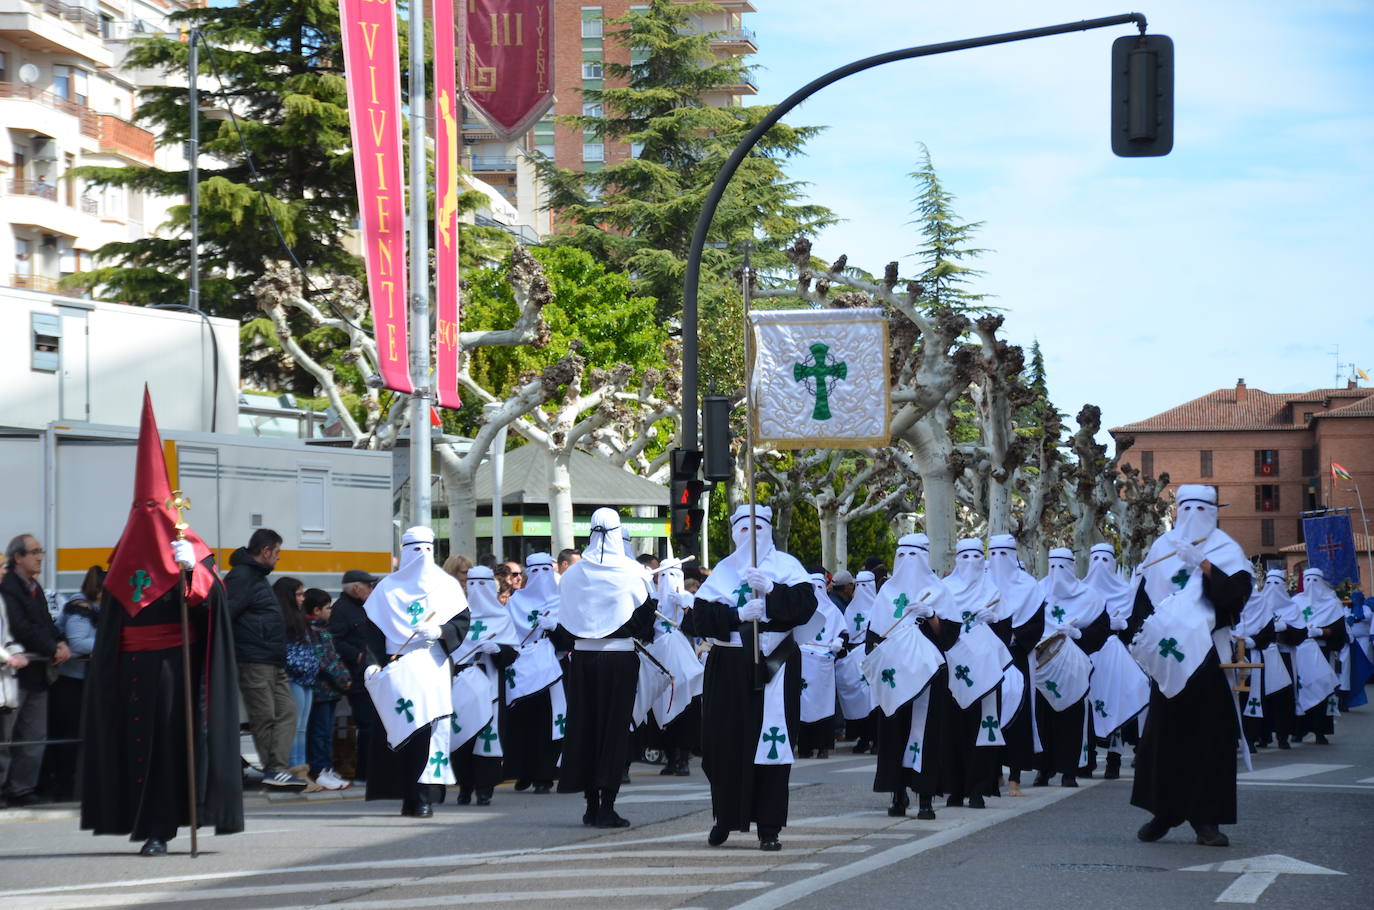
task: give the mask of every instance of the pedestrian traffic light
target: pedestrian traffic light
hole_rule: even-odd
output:
[[[1161,34],[1118,37],[1112,44],[1111,109],[1111,143],[1113,152],[1121,157],[1163,156],[1171,152],[1173,136],[1174,53],[1171,39]]]
[[[700,504],[705,485],[697,475],[702,459],[702,452],[682,449],[675,449],[670,456],[670,520],[671,534],[682,556],[698,548],[705,513]]]
[[[733,474],[733,460],[730,453],[731,433],[729,421],[733,403],[729,396],[712,394],[703,397],[703,428],[705,455],[702,474],[708,482],[729,481]]]

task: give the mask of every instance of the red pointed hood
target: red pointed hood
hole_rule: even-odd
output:
[[[104,586],[132,616],[173,588],[182,574],[173,559],[170,543],[176,539],[176,512],[167,505],[172,496],[163,449],[149,393],[146,385],[136,459],[133,499],[129,516],[122,534],[111,555]],[[208,592],[213,580],[210,570],[199,564],[212,552],[189,527],[184,534],[193,544],[197,563],[188,602],[197,602]]]

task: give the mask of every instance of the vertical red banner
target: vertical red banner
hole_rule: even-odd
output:
[[[463,0],[433,0],[434,27],[435,173],[436,336],[435,341],[435,385],[438,406],[452,408],[461,407],[457,376],[458,372],[459,267],[458,156],[461,145],[461,131],[456,93],[456,64],[454,3]]]
[[[463,31],[466,49],[462,83],[465,101],[478,111],[502,140],[511,141],[526,133],[553,103],[553,0],[461,0],[466,3]]]
[[[392,0],[339,0],[347,88],[365,264],[382,381],[386,387],[405,394],[413,391],[409,368],[405,218],[400,81],[396,13]]]

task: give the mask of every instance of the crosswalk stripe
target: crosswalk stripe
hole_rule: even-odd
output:
[[[1344,769],[1353,766],[1348,764],[1327,764],[1298,762],[1262,768],[1247,772],[1242,772],[1237,775],[1238,780],[1252,781],[1259,780],[1286,781]]]
[[[443,907],[454,905],[548,901],[596,900],[599,904],[608,898],[674,896],[707,892],[725,892],[758,890],[771,887],[773,883],[764,881],[740,881],[699,887],[689,885],[649,886],[580,890],[500,892],[448,895],[420,898],[409,897],[390,900],[350,901],[345,906],[350,910],[394,910],[394,908]],[[272,910],[314,910],[321,905],[317,903],[293,906],[276,907]]]

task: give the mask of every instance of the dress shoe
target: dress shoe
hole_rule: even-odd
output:
[[[870,744],[868,740],[864,739],[859,739],[853,749],[853,754],[864,754],[868,752],[870,748]]]
[[[1137,830],[1137,838],[1144,842],[1154,842],[1164,837],[1173,826],[1158,816],[1154,816]]]
[[[428,801],[417,803],[411,817],[420,818],[431,818],[433,814],[432,804]]]
[[[603,806],[599,811],[594,822],[594,826],[598,828],[622,828],[629,827],[631,823],[626,819],[620,816],[614,809]]]
[[[825,749],[817,750],[816,757],[818,759],[828,759],[829,755],[829,750]]]
[[[920,820],[936,820],[936,815],[932,806],[931,798],[927,796],[922,796],[919,800],[919,809],[916,818]]]
[[[1198,845],[1220,847],[1229,846],[1229,839],[1224,833],[1220,832],[1216,825],[1206,824],[1194,824],[1193,826],[1196,836],[1196,841]]]
[[[797,757],[803,759],[810,759],[814,757],[814,750],[808,750],[802,750],[798,752]]]
[[[478,795],[476,798],[476,806],[490,806],[492,801],[492,795]]]
[[[690,762],[689,753],[684,750],[673,771],[674,776],[680,776],[685,777],[691,775],[689,762]]]
[[[948,796],[946,803],[946,808],[963,807],[964,805],[964,797]]]
[[[581,820],[585,826],[593,826],[595,823],[600,810],[600,796],[595,790],[585,792],[586,810]]]
[[[907,809],[910,803],[909,797],[905,791],[893,793],[892,801],[887,811],[888,817],[905,817]]]
[[[532,781],[525,779],[517,780],[513,787],[516,792],[522,792],[530,788]]]
[[[1114,780],[1120,778],[1121,756],[1119,753],[1108,753],[1106,760],[1106,765],[1103,777],[1107,780]]]
[[[1279,738],[1276,745],[1278,750],[1290,750],[1291,746],[1289,742],[1286,738]]]
[[[987,807],[983,796],[975,794],[969,797],[968,802],[968,807],[972,809],[983,809]]]
[[[1323,745],[1329,745],[1329,741],[1324,734],[1316,734],[1315,739],[1315,743]]]
[[[1071,775],[1063,775],[1061,782],[1061,786],[1067,788],[1077,788],[1079,785],[1075,776]]]
[[[1049,780],[1049,774],[1045,772],[1038,772],[1035,777],[1032,783],[1032,787],[1043,787],[1048,786]]]
[[[713,826],[708,835],[707,842],[709,846],[716,847],[720,846],[726,842],[730,833],[728,829],[720,826]]]
[[[166,856],[168,852],[167,845],[165,841],[159,838],[149,838],[140,849],[139,853],[143,856]]]
[[[456,803],[459,805],[470,805],[472,801],[473,793],[472,789],[460,788],[459,792],[456,798]]]
[[[759,843],[760,850],[767,852],[778,852],[783,848],[777,837],[772,837],[767,839],[761,839]]]
[[[30,807],[42,804],[47,801],[35,792],[29,792],[21,795],[11,795],[8,799],[9,806],[17,808]]]

